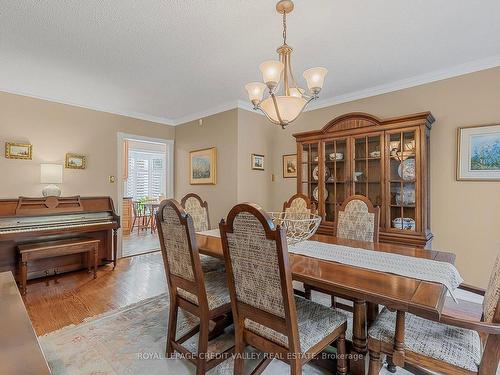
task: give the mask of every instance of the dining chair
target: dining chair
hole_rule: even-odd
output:
[[[345,200],[340,207],[336,207],[336,226],[334,231],[334,235],[339,238],[351,240],[355,240],[369,242],[378,242],[379,238],[379,227],[380,207],[374,207],[370,200],[366,197],[361,195],[352,195]],[[331,301],[332,307],[341,307],[339,308],[350,310],[348,306],[341,304],[337,304],[335,300],[335,296],[328,292],[331,296]],[[305,292],[305,297],[311,299],[311,290],[322,291],[305,284],[304,288]],[[375,309],[375,306],[370,306],[370,309]],[[344,298],[347,296],[339,296]]]
[[[230,211],[226,221],[222,220],[220,224],[221,235],[235,328],[235,352],[234,375],[241,375],[243,370],[243,353],[247,344],[267,354],[253,372],[261,373],[272,360],[272,355],[289,364],[291,369],[291,374],[301,374],[303,365],[333,342],[337,340],[337,374],[346,374],[345,341],[346,319],[344,315],[336,311],[293,294],[291,273],[285,233],[284,229],[274,225],[271,217],[255,204],[239,204]]]
[[[435,372],[450,374],[496,374],[500,356],[500,253],[493,267],[488,287],[484,293],[482,318],[477,321],[467,320],[462,317],[456,317],[449,315],[442,314],[439,322],[428,320],[412,314],[399,312],[392,312],[385,307],[368,331],[368,347],[370,356],[369,369],[369,375],[378,374],[381,368],[380,357],[381,353],[393,356],[397,350],[404,353],[403,362]],[[404,346],[395,349],[395,339],[398,335],[404,342]],[[396,328],[398,319],[400,329]],[[464,288],[470,291],[470,287]]]
[[[203,272],[196,241],[196,237],[192,218],[184,210],[176,200],[169,199],[163,201],[158,210],[156,218],[162,254],[168,285],[170,300],[166,352],[167,357],[172,357],[174,350],[184,355],[189,360],[197,366],[197,374],[200,375],[217,365],[225,359],[232,348],[225,351],[219,356],[210,356],[206,355],[208,347],[211,323],[223,321],[231,312],[230,298],[225,274],[218,272]],[[177,321],[179,307],[199,318],[199,326],[177,339]],[[199,332],[198,345],[196,353],[191,352],[182,344]]]
[[[210,224],[208,207],[208,203],[202,200],[200,196],[194,193],[187,193],[181,200],[181,205],[188,214],[192,217],[194,225],[195,232],[200,232],[210,230]],[[224,262],[218,259],[205,255],[201,255],[202,268],[205,272],[210,271],[224,271]]]
[[[139,234],[141,230],[148,229],[150,225],[151,218],[149,212],[143,202],[134,201],[132,202],[133,212],[134,217],[131,229],[131,233],[133,231],[135,226],[137,226],[137,233]]]
[[[288,213],[308,214],[312,214],[316,213],[316,207],[314,203],[305,195],[301,193],[297,193],[290,197],[288,201],[284,202],[283,207],[283,212]]]
[[[334,235],[339,238],[371,242],[378,242],[379,238],[379,229],[380,207],[374,207],[371,201],[367,197],[360,195],[352,195],[345,200],[341,206],[336,208],[336,223]]]
[[[202,200],[200,196],[194,193],[187,193],[181,200],[181,205],[188,214],[190,214],[193,220],[194,226],[196,232],[206,231],[210,229],[209,213],[208,208],[208,203]]]

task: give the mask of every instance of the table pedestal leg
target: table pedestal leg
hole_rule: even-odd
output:
[[[352,357],[350,361],[350,370],[352,375],[364,375],[366,371],[366,367],[367,339],[366,316],[366,302],[363,300],[355,300],[353,310],[353,344],[351,353]]]

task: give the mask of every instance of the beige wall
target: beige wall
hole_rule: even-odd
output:
[[[237,123],[238,111],[235,109],[204,118],[200,126],[198,120],[177,126],[175,134],[175,196],[179,201],[186,193],[193,192],[198,194],[209,203],[211,227],[217,227],[221,218],[225,217],[227,213],[237,201],[237,133],[238,127]],[[217,185],[189,185],[189,152],[194,150],[217,147]]]
[[[257,203],[267,210],[272,206],[272,181],[274,154],[272,149],[274,136],[278,129],[269,125],[267,119],[259,114],[239,109],[238,112],[238,165],[237,198],[238,202],[252,202]],[[265,170],[251,170],[251,154],[259,154],[265,156],[264,163]]]
[[[64,169],[63,175],[62,194],[67,195],[79,194],[83,196],[98,195],[112,196],[116,206],[116,183],[108,183],[108,176],[113,175],[120,179],[116,176],[117,162],[117,132],[121,132],[164,139],[174,139],[174,127],[102,112],[0,92],[0,143],[3,148],[5,142],[24,142],[33,144],[33,160],[24,160],[6,159],[3,154],[0,158],[1,181],[0,186],[0,198],[11,198],[21,196],[40,196],[43,186],[40,182],[40,163],[47,162],[63,164],[67,152],[79,153],[87,155],[87,169],[83,170]]]
[[[500,123],[500,68],[488,70],[365,99],[333,106],[305,113],[275,139],[275,149],[278,155],[274,157],[274,171],[281,170],[280,154],[295,153],[296,149],[292,133],[308,130],[319,129],[334,117],[345,113],[359,111],[385,118],[426,111],[431,111],[436,119],[431,134],[431,229],[434,234],[433,249],[453,251],[457,256],[457,265],[466,282],[485,287],[495,256],[500,250],[500,182],[475,182],[455,181],[456,139],[457,127],[483,124]],[[296,191],[295,180],[278,178],[273,185],[272,193],[274,209],[278,209],[283,200]]]

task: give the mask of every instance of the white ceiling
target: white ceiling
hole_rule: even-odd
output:
[[[247,101],[243,85],[249,81],[260,80],[258,66],[263,60],[275,58],[275,50],[281,43],[281,20],[274,8],[274,0],[0,0],[0,90],[18,93],[86,107],[174,124],[236,106],[239,100]],[[294,48],[293,67],[297,78],[305,68],[325,65],[329,70],[320,105],[390,90],[500,65],[500,0],[295,0],[295,10],[288,19],[288,42]]]

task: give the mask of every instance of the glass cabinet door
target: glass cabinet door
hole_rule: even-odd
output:
[[[347,139],[337,139],[324,141],[324,173],[325,189],[323,198],[325,202],[324,221],[334,222],[335,218],[335,208],[337,204],[342,204],[342,203],[348,195],[348,175],[346,157],[347,159]]]
[[[300,169],[301,167],[301,192],[309,197],[316,205],[318,207],[319,182],[318,178],[319,174],[319,147],[318,143],[306,143],[302,144],[301,161]]]
[[[353,138],[353,156],[354,158],[352,180],[353,178],[353,190],[354,194],[365,196],[369,198],[373,205],[378,206],[382,205],[383,182],[382,165],[382,136],[379,134],[356,137]]]
[[[394,229],[409,231],[413,231],[417,230],[416,225],[417,190],[416,185],[417,174],[416,155],[416,130],[391,132],[387,138],[389,157],[389,170],[387,174],[389,179],[390,219],[388,226]]]

